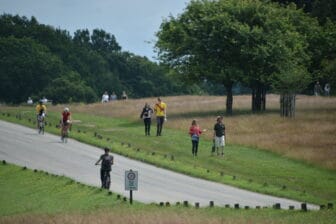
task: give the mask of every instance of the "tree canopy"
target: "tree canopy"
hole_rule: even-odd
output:
[[[187,92],[185,86],[175,82],[169,75],[169,69],[149,60],[145,57],[138,56],[128,52],[123,52],[114,35],[100,29],[94,29],[91,34],[87,29],[75,31],[73,38],[66,30],[56,29],[47,25],[39,24],[35,17],[29,18],[4,14],[0,18],[0,102],[16,103],[25,102],[29,96],[36,100],[44,96],[56,103],[75,102],[95,102],[106,90],[110,93],[114,92],[120,95],[125,90],[129,96],[135,98],[162,95],[177,95]]]
[[[229,93],[233,83],[240,82],[252,88],[252,110],[265,110],[266,98],[266,90],[272,89],[281,93],[289,91],[294,93],[302,91],[312,80],[313,72],[313,66],[311,62],[318,47],[314,44],[323,37],[315,34],[320,32],[318,21],[302,11],[291,5],[284,7],[276,3],[254,0],[242,0],[238,1],[232,0],[196,0],[190,2],[183,13],[175,17],[171,16],[162,23],[160,29],[157,33],[158,40],[156,44],[161,60],[180,74],[184,79],[191,80],[205,79],[223,83]],[[226,105],[228,114],[232,112],[232,97],[228,92]]]

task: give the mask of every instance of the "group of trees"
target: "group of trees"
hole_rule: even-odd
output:
[[[162,95],[191,93],[194,89],[169,77],[169,69],[165,66],[153,62],[144,57],[139,56],[123,51],[113,35],[97,28],[91,32],[87,30],[77,30],[72,37],[67,31],[41,24],[33,17],[29,18],[4,14],[0,18],[0,102],[15,103],[25,102],[29,96],[36,100],[45,96],[55,103],[76,102],[93,102],[98,100],[105,91],[114,91],[119,95],[124,89],[130,97],[136,98]]]
[[[335,84],[336,63],[336,27],[335,22],[326,17],[319,20],[310,13],[302,10],[297,6],[286,1],[280,1],[276,3],[264,0],[196,0],[189,3],[183,13],[175,17],[171,16],[162,23],[160,29],[157,33],[158,40],[156,44],[161,60],[175,71],[176,75],[192,82],[204,79],[223,84],[227,91],[227,97],[226,110],[228,114],[232,114],[232,88],[235,83],[242,83],[252,89],[252,111],[262,111],[266,109],[266,91],[270,90],[280,93],[283,100],[281,104],[281,110],[285,116],[294,114],[286,111],[295,107],[295,94],[305,90],[316,81],[323,83],[327,82]],[[316,3],[311,4],[315,7],[321,6]]]
[[[114,36],[101,29],[89,30],[77,30],[72,37],[67,31],[40,24],[36,19],[4,14],[0,16],[0,102],[21,103],[31,96],[36,99],[46,95],[56,103],[72,102],[93,102],[98,100],[104,91],[114,91],[119,94],[124,90],[133,98],[163,95],[172,95],[200,93],[215,94],[226,92],[227,97],[226,112],[231,115],[233,102],[233,90],[241,86],[249,88],[252,98],[252,111],[262,111],[266,109],[266,91],[272,91],[281,94],[281,110],[284,116],[291,116],[295,107],[295,94],[302,92],[311,93],[314,82],[319,81],[322,85],[327,82],[336,87],[336,25],[335,21],[336,1],[329,0],[193,0],[186,7],[184,12],[175,17],[171,16],[163,21],[157,33],[156,47],[160,63],[153,62],[146,58],[123,51]]]

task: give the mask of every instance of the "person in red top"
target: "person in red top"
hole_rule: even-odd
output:
[[[64,108],[64,111],[62,112],[61,125],[61,137],[63,141],[64,136],[67,132],[70,127],[71,123],[71,114],[69,110],[69,108]]]
[[[198,124],[196,120],[192,120],[192,123],[189,129],[189,135],[191,136],[192,144],[192,152],[193,156],[197,156],[199,141],[199,137],[202,132],[202,131]]]

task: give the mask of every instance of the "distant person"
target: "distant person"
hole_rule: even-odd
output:
[[[145,103],[145,105],[141,113],[140,118],[144,120],[145,130],[145,134],[146,136],[150,136],[151,119],[153,112],[153,110],[148,103]]]
[[[224,156],[225,137],[225,126],[223,122],[223,118],[222,116],[218,116],[216,122],[216,123],[214,126],[214,137],[213,135],[215,142],[215,146],[217,154],[217,156],[221,155]]]
[[[161,136],[162,132],[163,125],[166,120],[166,113],[167,105],[163,102],[162,101],[160,97],[159,99],[158,97],[157,102],[154,107],[154,111],[156,116],[157,124],[157,132],[156,136]]]
[[[110,101],[113,101],[117,100],[117,96],[114,91],[113,93],[112,91],[112,93],[110,97]]]
[[[113,156],[109,154],[109,150],[108,148],[104,148],[104,152],[106,152],[102,155],[101,155],[97,162],[94,164],[98,166],[101,161],[100,179],[101,177],[101,187],[109,189],[109,187],[110,183],[105,183],[107,176],[110,181],[110,173],[112,169],[112,165],[114,164],[114,158]]]
[[[31,97],[28,97],[27,104],[29,105],[33,105],[33,101]]]
[[[195,158],[197,156],[199,141],[200,133],[201,135],[202,131],[197,123],[197,121],[196,120],[192,120],[191,127],[190,125],[189,132],[190,137],[191,135],[192,147],[192,154]]]
[[[107,103],[109,100],[109,96],[107,92],[106,90],[102,96],[102,103]]]
[[[125,101],[129,98],[128,97],[125,91],[123,91],[122,94],[121,99]]]
[[[314,94],[315,96],[319,96],[321,94],[322,90],[322,89],[318,81],[317,81],[314,86]]]
[[[42,100],[45,105],[48,101],[49,100],[45,97],[43,97]]]
[[[324,87],[325,95],[326,96],[330,96],[330,90],[331,88],[329,83],[326,83]]]

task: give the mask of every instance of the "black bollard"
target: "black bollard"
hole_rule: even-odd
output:
[[[273,205],[273,208],[276,209],[281,209],[281,207],[280,203],[277,203]]]
[[[307,211],[307,204],[306,203],[302,203],[301,206],[301,210],[303,211]]]
[[[328,209],[333,209],[333,203],[328,203],[327,206]]]

